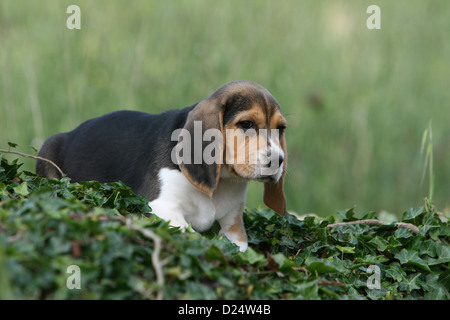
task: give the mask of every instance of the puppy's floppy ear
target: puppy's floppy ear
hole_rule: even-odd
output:
[[[279,180],[279,181],[275,183],[269,182],[264,183],[264,203],[270,208],[281,215],[284,216],[286,212],[286,204],[284,191],[283,187],[287,164],[287,156],[286,143],[284,135],[280,140],[280,145],[282,148],[284,153],[283,170],[282,175]]]
[[[223,120],[224,106],[219,99],[208,98],[197,104],[189,113],[184,128],[189,133],[190,139],[180,141],[179,137],[178,147],[184,148],[188,153],[187,161],[182,161],[178,160],[179,167],[190,183],[198,189],[211,197],[213,196],[218,184],[223,156]],[[205,154],[207,156],[214,154],[213,159],[205,162],[204,155],[205,147],[208,147],[210,154]],[[213,134],[204,136],[205,131],[210,129],[216,129],[208,131]],[[211,142],[202,140],[206,140],[211,138]]]

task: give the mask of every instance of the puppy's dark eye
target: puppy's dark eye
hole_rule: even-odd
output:
[[[254,129],[255,127],[255,123],[252,121],[248,120],[244,120],[237,123],[238,127],[244,130],[250,129]]]

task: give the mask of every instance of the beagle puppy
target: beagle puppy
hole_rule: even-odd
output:
[[[286,144],[284,134],[286,121],[276,100],[264,87],[249,81],[236,81],[224,85],[200,102],[184,109],[168,111],[157,115],[134,111],[117,111],[86,121],[71,132],[57,134],[47,139],[40,151],[39,156],[53,161],[75,182],[91,180],[102,182],[112,182],[120,180],[133,189],[136,194],[147,198],[153,213],[175,226],[185,229],[189,224],[198,232],[207,231],[217,219],[223,234],[243,251],[249,246],[243,222],[243,212],[249,179],[264,182],[264,204],[283,216],[286,210],[283,186],[286,169]],[[37,160],[36,174],[50,178],[60,178],[58,171],[48,162]]]

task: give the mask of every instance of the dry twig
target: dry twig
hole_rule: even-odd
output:
[[[129,218],[125,218],[118,216],[118,220],[125,224],[130,230],[134,230],[139,232],[145,237],[152,240],[154,243],[154,249],[152,255],[152,264],[155,270],[157,283],[159,288],[156,299],[158,300],[162,300],[163,296],[164,276],[162,267],[163,263],[160,261],[159,256],[161,249],[162,239],[152,231],[138,226]]]
[[[52,161],[48,159],[38,156],[31,155],[15,151],[6,150],[4,149],[0,149],[1,154],[2,153],[6,153],[19,155],[26,158],[31,158],[33,159],[45,161],[49,163],[55,167],[61,175],[63,177],[65,177],[66,176],[60,168]]]

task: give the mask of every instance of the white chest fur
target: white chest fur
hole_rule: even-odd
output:
[[[217,189],[213,198],[212,198],[195,188],[180,171],[164,168],[157,174],[161,184],[161,188],[159,197],[153,201],[149,202],[149,204],[155,214],[165,220],[170,221],[170,225],[174,226],[178,226],[184,229],[190,223],[194,229],[201,232],[207,230],[211,227],[215,220],[219,220],[224,230],[223,222],[232,219],[237,215],[241,215],[245,201],[248,183],[245,180],[239,181],[232,178],[228,175],[225,169],[223,169]]]

